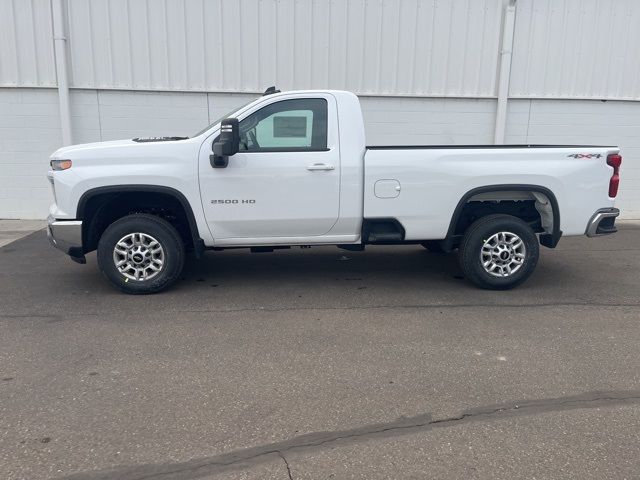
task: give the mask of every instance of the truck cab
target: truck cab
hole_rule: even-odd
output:
[[[202,140],[199,155],[199,181],[205,217],[216,246],[261,245],[293,245],[303,243],[336,243],[359,241],[363,210],[362,178],[364,170],[365,139],[362,115],[357,97],[349,92],[306,91],[269,95],[237,112],[239,143],[238,150],[217,166],[213,160],[213,146],[221,135],[219,129],[213,128]]]

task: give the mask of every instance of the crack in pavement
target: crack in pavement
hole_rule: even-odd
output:
[[[287,471],[289,480],[293,480],[292,474],[289,463],[288,462],[284,455],[283,456],[282,452],[278,451],[279,456],[281,457],[285,464]]]
[[[421,414],[413,417],[401,417],[393,422],[372,424],[345,430],[308,433],[285,440],[264,445],[237,450],[209,457],[183,462],[164,464],[152,464],[118,467],[106,470],[78,473],[63,477],[59,480],[117,480],[125,478],[129,480],[193,480],[232,469],[242,469],[267,461],[276,454],[285,461],[291,479],[291,472],[283,452],[308,450],[339,442],[340,444],[353,443],[363,440],[384,438],[428,431],[434,428],[447,428],[470,422],[483,421],[494,421],[509,418],[570,410],[640,404],[640,391],[601,391],[556,398],[529,400],[475,408],[463,412],[457,416],[433,419],[430,413]]]
[[[222,313],[268,312],[307,311],[347,311],[389,309],[444,309],[467,308],[535,308],[574,307],[603,308],[613,308],[640,307],[640,303],[628,303],[560,302],[556,303],[550,302],[548,303],[514,304],[485,303],[469,304],[430,304],[394,305],[344,306],[330,307],[316,306],[302,307],[298,306],[284,307],[249,307],[233,309],[181,309],[173,311],[162,310],[155,313],[160,314],[174,315],[178,313],[191,313],[195,314]],[[0,314],[0,318],[46,318],[59,317],[62,315],[50,314]],[[121,316],[125,314],[104,312],[96,313],[69,313],[65,312],[63,317],[84,317],[91,316],[100,317],[112,315]],[[147,311],[144,313],[154,313],[153,311]]]
[[[233,309],[226,309],[180,310],[181,313],[239,313],[256,311],[265,312],[299,311],[320,310],[334,311],[351,310],[399,309],[427,309],[450,308],[504,308],[573,307],[577,306],[602,308],[613,307],[640,307],[640,303],[605,303],[583,302],[551,302],[547,303],[515,304],[484,303],[472,304],[442,304],[384,305],[355,306],[319,307],[312,306],[304,307],[297,306],[287,307],[252,307]]]

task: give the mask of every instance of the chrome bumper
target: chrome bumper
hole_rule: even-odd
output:
[[[589,222],[585,234],[589,237],[603,236],[617,232],[617,229],[615,225],[615,220],[619,215],[619,209],[615,208],[608,208],[602,209],[594,213]]]
[[[51,244],[71,257],[75,261],[79,263],[86,263],[82,242],[82,221],[76,220],[57,220],[50,216],[48,218],[47,235]]]

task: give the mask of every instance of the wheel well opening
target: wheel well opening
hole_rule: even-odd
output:
[[[102,192],[92,196],[85,202],[79,217],[83,222],[83,241],[85,253],[95,250],[100,238],[108,226],[117,220],[130,214],[143,213],[155,215],[164,219],[173,225],[179,233],[187,249],[193,248],[193,237],[187,213],[181,202],[171,194],[161,192],[145,191]]]
[[[454,228],[454,236],[463,235],[469,226],[480,218],[493,214],[505,214],[514,216],[528,223],[535,233],[552,234],[554,227],[554,217],[553,208],[550,200],[545,194],[534,191],[493,191],[480,193],[469,198],[462,208]]]

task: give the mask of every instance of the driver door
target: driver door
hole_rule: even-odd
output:
[[[321,237],[329,233],[337,221],[339,214],[340,160],[337,132],[337,114],[335,100],[331,95],[320,95],[312,97],[294,96],[261,103],[240,120],[240,152],[230,157],[226,168],[211,168],[209,158],[216,135],[208,139],[203,145],[200,156],[200,184],[205,215],[216,245],[257,244],[298,243],[309,237]]]

